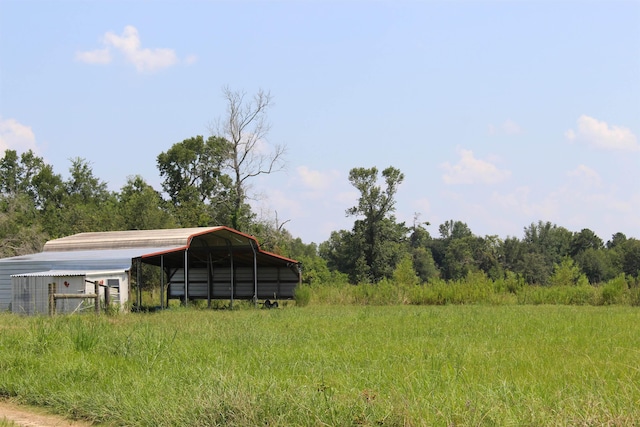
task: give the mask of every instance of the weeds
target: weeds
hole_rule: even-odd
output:
[[[1,418],[0,419],[0,427],[17,427],[18,425],[12,421],[3,417]]]
[[[636,308],[626,306],[602,307],[489,305],[441,306],[311,306],[301,309],[218,311],[183,308],[164,312],[100,318],[94,316],[39,318],[0,314],[0,394],[22,402],[46,406],[62,414],[117,425],[300,425],[550,425],[623,424],[640,417],[640,370],[635,368],[640,360],[640,324]],[[483,296],[487,286],[478,286],[478,293]]]
[[[101,334],[100,327],[98,319],[88,319],[84,317],[75,316],[70,318],[71,324],[71,337],[75,350],[79,352],[87,352],[93,349],[99,342]]]
[[[558,267],[556,285],[548,286],[525,285],[523,278],[509,272],[506,277],[495,280],[490,279],[483,272],[471,272],[463,280],[449,281],[436,278],[425,284],[398,284],[385,279],[376,284],[365,283],[357,285],[343,284],[317,284],[303,286],[300,292],[304,293],[304,303],[297,305],[465,305],[472,304],[495,305],[540,305],[544,304],[563,305],[627,305],[640,306],[640,285],[637,280],[621,275],[599,286],[589,285],[581,276],[575,277],[575,271],[570,266]]]

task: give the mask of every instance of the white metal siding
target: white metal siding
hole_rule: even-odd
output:
[[[105,286],[109,286],[109,280],[116,280],[118,283],[118,288],[110,286],[110,291],[111,303],[120,305],[121,310],[128,299],[129,289],[128,278],[128,274],[125,270],[124,272],[87,272],[86,278],[90,281],[101,281],[104,286],[100,286],[99,292],[102,300],[104,300]],[[86,292],[91,293],[95,292],[95,285],[86,281]]]

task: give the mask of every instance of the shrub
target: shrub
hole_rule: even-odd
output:
[[[495,292],[499,293],[503,293],[507,292],[515,294],[523,288],[526,284],[525,280],[519,275],[511,271],[507,271],[504,277],[494,280],[494,286]]]
[[[399,288],[385,278],[378,283],[374,284],[367,283],[363,283],[353,287],[353,296],[355,304],[366,305],[393,305],[399,303]]]
[[[494,291],[494,282],[486,276],[484,272],[480,271],[478,272],[469,272],[464,279],[455,281],[447,281],[440,279],[436,279],[429,283],[422,286],[415,286],[408,291],[408,296],[411,303],[419,305],[476,304],[477,303],[500,304],[504,303],[505,299]]]
[[[606,282],[601,291],[601,304],[606,305],[625,303],[629,293],[629,288],[624,272],[618,276]]]
[[[519,304],[530,304],[537,305],[541,304],[566,305],[587,305],[594,304],[597,300],[597,289],[587,284],[583,284],[578,286],[524,286],[517,294],[517,300]]]
[[[393,272],[393,280],[396,285],[401,286],[413,286],[419,284],[420,279],[416,273],[414,267],[412,259],[408,254],[397,265]]]
[[[308,285],[300,285],[295,288],[294,294],[294,298],[297,306],[306,306],[309,304],[311,297],[311,290]]]
[[[583,274],[579,268],[570,257],[565,257],[560,264],[556,264],[554,267],[554,271],[550,279],[551,286],[561,286],[584,285],[589,283],[587,277]]]
[[[633,306],[640,306],[640,287],[636,286],[629,290],[629,304]]]

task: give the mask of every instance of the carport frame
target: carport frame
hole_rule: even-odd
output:
[[[293,289],[301,283],[301,267],[298,261],[262,250],[254,237],[227,227],[217,227],[213,229],[209,229],[190,235],[185,246],[172,248],[165,251],[141,255],[137,260],[138,273],[142,264],[154,265],[160,267],[161,273],[160,308],[167,307],[171,298],[167,285],[171,283],[172,269],[174,270],[173,274],[181,268],[184,272],[182,303],[186,305],[189,299],[205,299],[190,295],[189,291],[190,279],[190,271],[199,263],[201,268],[206,268],[207,274],[207,304],[210,308],[212,299],[229,299],[232,308],[235,299],[250,299],[236,297],[236,276],[235,272],[237,267],[251,267],[253,274],[253,294],[251,298],[257,308],[260,292],[260,267],[277,267],[278,287],[281,287],[281,268],[287,268],[295,272],[296,279],[291,291],[275,296],[284,299],[293,299]],[[228,258],[229,278],[230,291],[227,297],[213,297],[212,292],[213,286],[214,254],[218,254],[217,261]],[[138,290],[136,301],[137,306],[141,306],[141,279],[136,281]],[[282,285],[294,283],[292,280],[283,280]],[[223,244],[210,245],[218,241]]]

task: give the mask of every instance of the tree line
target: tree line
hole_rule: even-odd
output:
[[[565,271],[564,284],[601,283],[623,274],[632,277],[640,276],[640,240],[618,232],[605,242],[589,228],[574,232],[550,222],[539,221],[524,227],[522,238],[511,236],[503,239],[495,235],[477,236],[465,222],[450,220],[438,225],[438,236],[433,236],[417,214],[409,226],[394,217],[395,193],[405,177],[399,170],[390,166],[380,173],[376,167],[351,169],[349,181],[361,193],[357,204],[344,212],[355,218],[352,229],[332,232],[328,240],[317,245],[294,237],[278,221],[258,219],[252,211],[245,193],[240,196],[236,180],[224,173],[221,155],[228,143],[224,138],[196,136],[175,144],[157,156],[165,196],[139,176],[131,176],[118,192],[108,192],[106,183],[95,176],[89,162],[80,158],[72,159],[67,180],[53,171],[53,167],[30,151],[18,155],[15,150],[6,150],[0,162],[0,256],[5,257],[40,251],[47,240],[82,232],[226,225],[257,236],[265,249],[303,261],[306,282],[347,281],[354,283],[376,283],[384,279],[391,279],[399,266],[408,262],[415,276],[416,283],[427,283],[432,279],[459,280],[474,272],[483,272],[493,280],[515,273],[528,284],[553,285],[558,269]]]
[[[432,236],[427,229],[429,222],[420,222],[417,213],[411,226],[397,221],[394,215],[394,195],[405,176],[393,166],[383,170],[379,178],[377,167],[369,168],[355,168],[350,171],[349,180],[360,193],[358,205],[347,210],[346,215],[357,216],[352,229],[332,232],[329,240],[320,245],[319,253],[327,262],[329,269],[343,272],[352,283],[372,283],[392,278],[400,265],[409,265],[415,274],[415,283],[427,283],[434,278],[457,282],[472,273],[482,272],[492,280],[502,279],[509,275],[516,276],[525,283],[537,285],[565,285],[596,284],[606,282],[622,274],[640,280],[640,240],[628,237],[622,232],[615,233],[606,243],[591,230],[587,228],[574,232],[550,222],[540,221],[524,227],[522,238],[510,236],[503,239],[496,235],[479,236],[474,234],[465,222],[449,220],[438,226],[438,236]]]
[[[6,150],[0,162],[0,256],[5,257],[40,251],[47,240],[82,232],[225,225],[256,236],[264,249],[302,261],[305,283],[349,282],[355,284],[392,280],[399,270],[404,271],[417,284],[437,280],[457,281],[480,271],[493,281],[512,275],[525,283],[539,285],[602,283],[622,275],[640,279],[640,240],[618,232],[605,242],[588,228],[575,232],[549,222],[539,221],[524,227],[522,237],[477,236],[463,221],[450,220],[439,225],[435,236],[428,231],[429,223],[421,221],[418,213],[410,225],[395,218],[395,195],[405,176],[398,168],[356,167],[349,172],[349,181],[359,193],[357,204],[345,210],[345,215],[355,218],[352,229],[332,232],[328,240],[319,244],[306,243],[290,234],[278,219],[258,218],[250,206],[252,178],[283,169],[285,148],[279,145],[266,150],[260,145],[270,129],[265,115],[272,103],[271,94],[261,91],[249,98],[242,92],[234,92],[225,87],[223,94],[227,103],[227,112],[207,138],[198,135],[176,143],[156,157],[157,167],[162,179],[162,191],[156,190],[139,175],[130,176],[119,191],[108,191],[106,182],[95,176],[90,163],[82,158],[71,158],[68,178],[64,178],[32,150],[19,154],[14,150]]]

